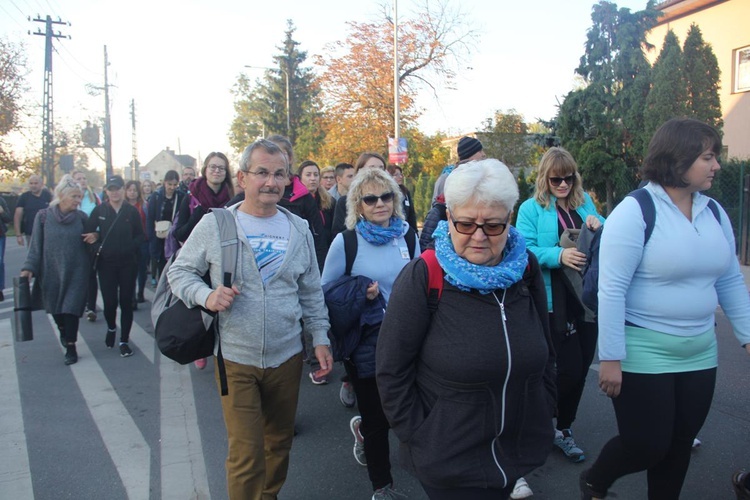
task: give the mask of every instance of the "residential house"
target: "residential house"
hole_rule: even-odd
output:
[[[750,31],[747,24],[750,19],[750,0],[666,0],[655,6],[664,14],[659,19],[658,24],[648,33],[648,41],[657,47],[646,55],[652,64],[656,60],[663,44],[667,31],[671,29],[678,37],[683,44],[691,24],[696,24],[701,30],[704,41],[710,44],[717,58],[721,74],[721,83],[720,96],[724,123],[723,130],[723,141],[728,157],[750,159]]]
[[[141,180],[149,179],[157,183],[161,183],[167,171],[172,170],[176,171],[181,175],[183,167],[193,167],[197,170],[197,161],[193,156],[177,154],[168,147],[159,153],[152,159],[140,168],[140,176]]]

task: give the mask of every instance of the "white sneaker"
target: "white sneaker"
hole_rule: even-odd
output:
[[[533,492],[530,488],[526,480],[522,476],[516,482],[513,490],[510,495],[511,499],[515,500],[528,498],[533,496]]]
[[[700,439],[696,438],[695,438],[692,445],[692,449],[693,447],[694,449],[700,447],[702,443]]]

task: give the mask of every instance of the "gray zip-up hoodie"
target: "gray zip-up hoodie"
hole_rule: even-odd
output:
[[[287,252],[280,268],[264,287],[253,252],[242,229],[237,225],[239,244],[237,271],[232,283],[242,292],[234,300],[229,311],[218,314],[223,358],[242,364],[263,368],[277,367],[302,350],[302,324],[313,339],[313,345],[330,345],[327,335],[329,321],[323,295],[313,239],[305,221],[282,208],[277,208],[290,219],[290,237]],[[193,230],[167,274],[173,293],[189,307],[205,306],[209,295],[222,281],[220,239],[218,225],[214,216],[207,215],[202,218]],[[210,269],[211,289],[200,278]],[[239,203],[228,208],[235,219]]]

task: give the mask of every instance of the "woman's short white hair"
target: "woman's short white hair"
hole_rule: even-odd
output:
[[[352,182],[348,191],[346,201],[347,214],[345,221],[347,229],[353,230],[358,222],[359,212],[359,207],[365,194],[363,189],[367,185],[373,186],[377,189],[381,189],[384,192],[390,191],[394,193],[393,204],[393,216],[404,219],[402,204],[402,194],[398,185],[392,177],[385,171],[379,168],[364,168],[359,171]]]
[[[472,203],[476,205],[502,205],[509,213],[513,210],[519,197],[519,192],[517,182],[507,166],[496,159],[485,159],[462,164],[449,174],[445,182],[444,194],[447,208],[451,210]]]
[[[76,191],[82,194],[82,191],[78,183],[74,180],[72,175],[66,173],[60,180],[54,190],[54,197],[49,205],[54,206],[59,204],[61,200],[71,192]]]

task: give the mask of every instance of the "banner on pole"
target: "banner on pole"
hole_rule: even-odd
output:
[[[388,162],[394,164],[402,164],[406,162],[408,158],[407,138],[398,138],[398,141],[394,138],[388,138],[389,150],[389,155]]]

